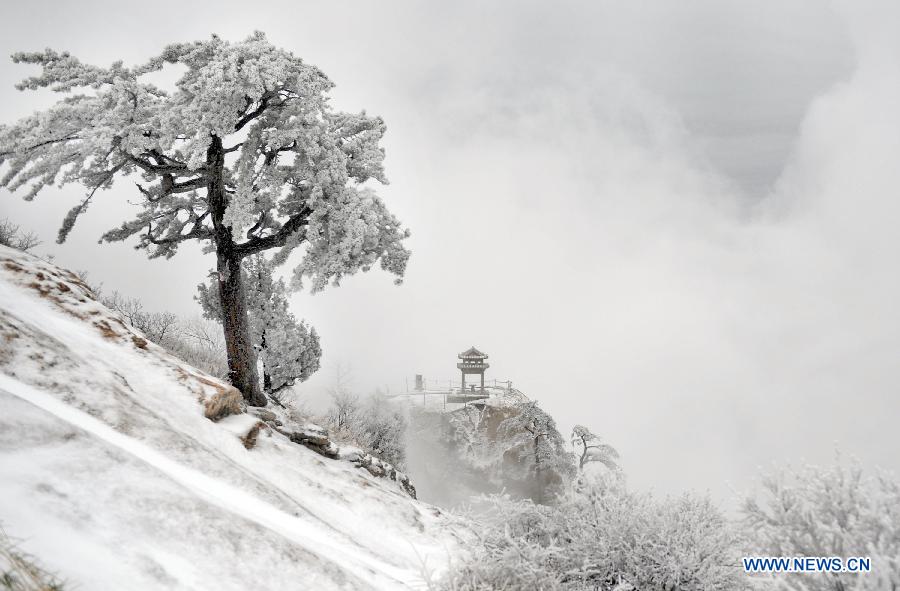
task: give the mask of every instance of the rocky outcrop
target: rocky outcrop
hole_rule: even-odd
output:
[[[354,463],[359,467],[365,469],[374,476],[382,478],[387,478],[396,482],[411,498],[416,498],[416,490],[407,475],[399,471],[392,465],[370,454],[366,453],[354,448],[345,448],[341,454],[341,459]]]
[[[542,502],[550,498],[570,469],[567,449],[560,445],[563,440],[550,416],[538,409],[519,391],[512,392],[443,412],[430,408],[411,405],[409,409],[410,433],[407,455],[410,472],[417,482],[423,500],[450,507],[480,494],[506,494],[511,497]],[[541,439],[537,440],[528,432],[535,430],[534,425],[529,426],[529,416],[540,422]],[[542,464],[538,468],[537,457]]]
[[[389,463],[359,449],[351,446],[342,446],[331,440],[330,435],[326,429],[313,423],[299,424],[283,413],[259,407],[248,407],[247,412],[258,418],[263,424],[297,444],[302,445],[329,459],[347,461],[366,471],[374,477],[385,478],[397,483],[400,489],[411,497],[416,499],[416,490],[408,476]]]
[[[304,446],[318,453],[323,456],[333,459],[338,459],[340,456],[340,450],[339,446],[330,440],[328,432],[323,428],[313,424],[308,424],[301,426],[287,426],[275,427],[276,431],[287,437],[293,442]]]

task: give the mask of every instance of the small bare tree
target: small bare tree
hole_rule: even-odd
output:
[[[350,384],[350,369],[339,363],[335,369],[335,380],[333,385],[327,390],[332,399],[332,404],[327,413],[327,419],[331,428],[339,433],[349,431],[360,410],[359,396],[351,391]]]
[[[108,295],[102,294],[99,288],[94,288],[102,304],[122,315],[131,326],[141,331],[153,342],[165,346],[169,339],[173,338],[178,329],[178,317],[170,312],[153,312],[145,310],[143,304],[139,299],[127,297],[115,290]]]

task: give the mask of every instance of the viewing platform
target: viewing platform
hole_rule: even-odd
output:
[[[458,355],[459,362],[455,365],[460,371],[461,380],[426,380],[423,375],[417,373],[412,389],[407,381],[406,393],[392,396],[395,399],[404,399],[412,405],[443,411],[451,411],[469,405],[482,406],[495,403],[500,405],[528,400],[526,396],[512,387],[512,382],[494,379],[489,381],[485,379],[485,371],[491,366],[485,361],[489,356],[473,346]],[[466,375],[479,375],[479,384],[466,384]]]

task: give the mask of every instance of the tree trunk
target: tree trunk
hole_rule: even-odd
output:
[[[217,258],[217,265],[221,308],[223,315],[223,325],[229,369],[229,377],[232,383],[242,394],[247,403],[252,406],[266,406],[267,400],[260,388],[258,375],[256,354],[251,342],[249,322],[240,259],[221,254]]]
[[[266,406],[267,400],[260,388],[257,366],[257,357],[251,341],[246,299],[240,256],[236,255],[230,226],[224,225],[223,220],[227,205],[227,196],[224,185],[224,152],[221,139],[213,134],[207,153],[207,193],[214,230],[217,260],[218,282],[223,325],[229,369],[229,377],[232,383],[242,394],[245,401],[251,406]]]
[[[268,394],[273,392],[272,380],[269,368],[264,360],[263,365],[263,390]]]
[[[539,443],[540,434],[534,437],[534,445],[535,465],[536,479],[538,490],[538,496],[537,503],[542,504],[544,503],[544,491],[543,472],[540,460]]]
[[[262,356],[263,382],[263,390],[266,395],[272,394],[272,384],[270,371],[268,361],[266,337],[266,331],[264,328],[261,335],[260,348]]]

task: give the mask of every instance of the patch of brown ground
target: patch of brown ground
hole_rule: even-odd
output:
[[[204,402],[204,416],[209,419],[215,422],[229,415],[239,414],[243,412],[241,405],[242,399],[240,392],[236,389],[232,387],[228,389],[220,387],[221,388]]]
[[[253,448],[256,444],[259,434],[262,429],[269,429],[268,425],[261,421],[258,421],[248,432],[248,433],[240,438],[245,448],[249,450]]]
[[[99,329],[104,338],[108,339],[113,340],[119,337],[120,335],[112,329],[108,322],[104,320],[98,320],[93,323],[94,326]]]

